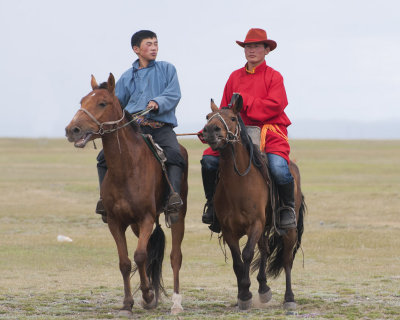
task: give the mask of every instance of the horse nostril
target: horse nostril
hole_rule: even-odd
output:
[[[214,129],[215,132],[220,132],[221,130],[221,128],[217,126],[215,126]]]
[[[74,127],[72,130],[73,134],[79,134],[81,131],[82,130],[78,127]]]

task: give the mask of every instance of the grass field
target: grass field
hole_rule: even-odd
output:
[[[183,251],[184,258],[181,273],[181,287],[184,311],[178,319],[293,319],[302,318],[325,319],[400,319],[400,141],[292,141],[292,154],[302,173],[302,185],[308,207],[303,238],[304,264],[301,250],[296,257],[292,275],[293,289],[298,305],[297,313],[287,316],[281,307],[285,286],[284,276],[268,281],[274,295],[267,308],[241,312],[235,306],[237,290],[230,256],[226,263],[216,236],[211,237],[207,227],[201,223],[201,213],[204,202],[199,163],[203,147],[199,142],[190,139],[181,141],[188,149],[190,158],[188,211]],[[107,227],[93,211],[98,197],[98,187],[95,157],[98,151],[90,145],[84,150],[76,149],[64,139],[0,139],[0,319],[111,319],[117,316],[123,297],[122,281],[115,244]],[[169,314],[170,298],[164,297],[157,309],[149,311],[142,310],[136,302],[133,310],[135,319],[177,319]],[[168,242],[163,276],[168,293],[172,295],[172,273],[169,265],[170,231],[164,227]],[[136,242],[134,236],[128,232],[129,250],[132,258]],[[59,243],[56,238],[60,234],[73,238],[73,243]],[[252,289],[254,296],[257,291],[256,278],[252,275]],[[133,288],[138,285],[138,275],[132,278]],[[135,302],[139,301],[140,293],[134,293]]]

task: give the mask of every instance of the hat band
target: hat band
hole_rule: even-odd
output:
[[[243,42],[261,42],[268,41],[268,39],[247,39]]]

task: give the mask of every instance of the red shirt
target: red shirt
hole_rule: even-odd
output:
[[[233,93],[240,93],[243,98],[243,107],[240,113],[245,125],[258,126],[261,128],[266,124],[272,124],[277,126],[281,133],[268,130],[266,134],[265,149],[265,153],[273,153],[281,156],[289,162],[290,147],[288,141],[283,137],[287,135],[287,128],[291,123],[284,110],[288,104],[282,75],[270,67],[264,61],[251,72],[246,70],[246,66],[233,72],[226,83],[220,107],[227,106],[231,99]],[[220,154],[209,148],[204,151],[204,155],[213,155],[217,156]]]

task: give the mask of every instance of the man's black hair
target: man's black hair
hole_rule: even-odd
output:
[[[149,30],[141,30],[137,32],[133,34],[133,35],[131,38],[131,45],[132,49],[134,46],[140,47],[140,45],[143,39],[152,38],[157,38],[157,34]]]

